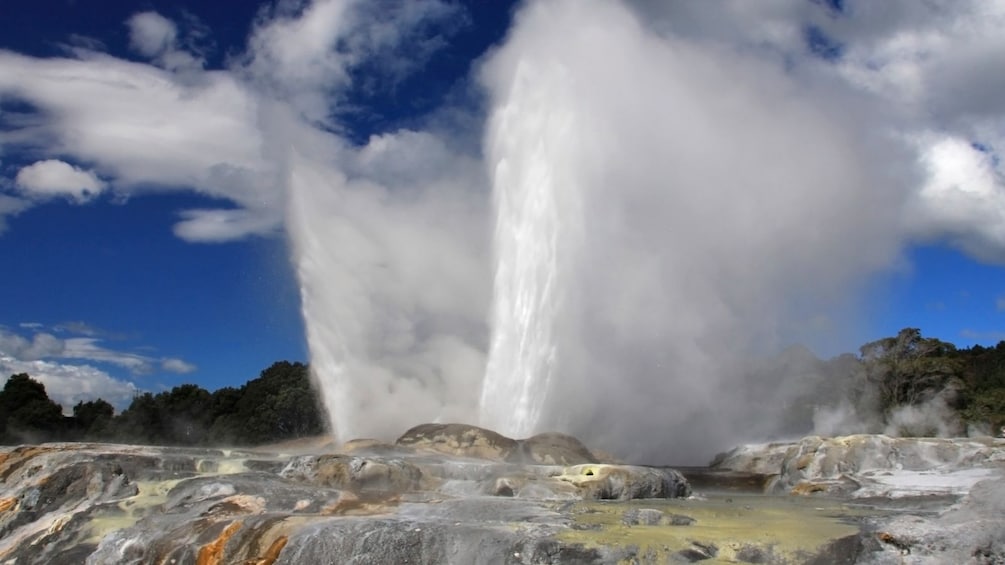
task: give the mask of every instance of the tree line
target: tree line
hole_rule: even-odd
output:
[[[790,404],[792,420],[800,422],[802,428],[821,429],[816,418],[822,413],[843,414],[843,420],[831,430],[817,433],[882,433],[901,436],[959,436],[973,434],[1001,435],[1005,421],[1005,340],[992,347],[976,346],[958,349],[954,344],[925,336],[916,328],[904,328],[895,336],[886,337],[864,344],[857,354],[846,354],[824,361],[818,360],[809,372],[810,386]]]
[[[815,359],[798,364],[803,392],[787,401],[782,414],[789,432],[807,433],[819,428],[818,416],[828,411],[844,414],[845,419],[832,433],[884,433],[908,436],[961,435],[974,431],[999,435],[1005,423],[1005,340],[992,347],[955,348],[954,344],[923,336],[917,328],[904,328],[898,334],[867,343],[855,354],[846,354],[827,360]],[[185,384],[157,394],[143,393],[134,398],[128,408],[115,415],[112,405],[101,399],[79,403],[72,408],[72,416],[64,416],[62,407],[48,398],[44,386],[26,374],[11,375],[0,394],[0,443],[32,443],[46,441],[103,441],[163,445],[254,445],[324,433],[325,421],[305,364],[282,361],[274,364],[240,388],[226,387],[211,393],[194,384]]]
[[[72,408],[72,416],[64,416],[62,406],[49,399],[43,384],[23,373],[10,376],[0,394],[0,443],[9,444],[55,441],[101,441],[158,445],[255,445],[324,433],[325,420],[310,381],[308,368],[305,364],[284,361],[276,363],[239,388],[227,387],[211,392],[193,384],[184,384],[156,394],[147,392],[136,396],[125,410],[116,414],[113,405],[102,399],[80,402]]]

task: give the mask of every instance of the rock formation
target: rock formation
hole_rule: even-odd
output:
[[[1001,563],[1005,557],[1005,498],[999,485],[1004,441],[896,440],[879,436],[859,436],[742,447],[720,458],[715,469],[687,471],[697,478],[723,472],[718,485],[695,494],[684,475],[672,469],[605,463],[575,438],[553,433],[518,441],[473,426],[430,424],[408,430],[394,445],[368,439],[350,442],[337,451],[301,445],[255,450],[192,449],[102,444],[51,444],[0,448],[0,563],[134,564],[469,563],[668,563],[705,561],[752,563]],[[876,485],[897,483],[889,477],[932,477],[943,471],[970,479],[957,489],[919,498],[919,490],[877,490]],[[771,496],[752,489],[751,472],[772,476]]]
[[[993,438],[894,438],[882,435],[855,435],[835,438],[808,437],[796,442],[741,446],[716,458],[713,468],[769,475],[768,490],[793,495],[848,497],[868,506],[896,507],[898,512],[883,511],[863,519],[863,532],[855,538],[855,563],[886,564],[1005,563],[1005,440]]]
[[[579,441],[556,433],[522,443],[473,426],[432,424],[411,429],[394,446],[374,441],[352,441],[340,453],[296,454],[95,444],[54,444],[0,448],[0,562],[61,564],[66,563],[257,563],[513,563],[614,562],[632,555],[631,549],[566,543],[555,536],[570,528],[572,505],[585,500],[682,497],[691,494],[686,481],[677,471],[613,465],[565,466],[597,460]]]

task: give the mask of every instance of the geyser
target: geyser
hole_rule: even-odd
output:
[[[549,65],[529,61],[521,65],[510,88],[510,95],[493,110],[486,146],[496,211],[494,300],[492,314],[492,339],[480,405],[480,424],[516,437],[527,437],[535,431],[550,392],[550,383],[557,366],[555,334],[563,287],[567,287],[560,264],[573,253],[579,209],[576,203],[578,187],[574,181],[573,114],[550,103],[572,95],[564,81],[548,81]]]
[[[545,429],[572,433],[634,460],[703,463],[716,451],[751,437],[777,433],[783,415],[774,409],[803,392],[794,380],[772,375],[750,380],[749,360],[793,341],[812,340],[841,327],[849,284],[889,263],[897,248],[902,186],[890,184],[887,162],[896,161],[843,105],[852,95],[831,81],[755,52],[746,54],[659,30],[620,2],[545,0],[523,5],[505,42],[481,63],[478,76],[487,98],[481,156],[452,150],[467,133],[399,132],[375,137],[359,148],[308,127],[292,137],[298,152],[289,167],[289,227],[303,295],[313,365],[339,437],[384,436],[423,421],[474,422],[520,438]]]
[[[474,421],[486,345],[484,313],[488,309],[487,238],[471,237],[486,222],[484,197],[470,188],[482,184],[482,171],[472,160],[449,152],[433,135],[406,132],[375,139],[361,149],[332,144],[322,151],[296,153],[289,164],[289,231],[300,285],[312,368],[336,435],[343,440],[361,437],[391,438],[402,429],[424,421]],[[409,169],[408,176],[397,173],[403,161],[413,157],[428,165],[426,170]]]

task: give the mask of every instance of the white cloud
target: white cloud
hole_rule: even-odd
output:
[[[196,366],[181,359],[175,358],[166,358],[161,360],[161,368],[166,371],[179,374],[186,374],[191,373],[197,370]]]
[[[275,161],[264,158],[262,134],[258,126],[259,104],[256,96],[226,72],[202,72],[196,80],[183,81],[170,72],[93,53],[84,53],[80,59],[35,59],[0,50],[0,93],[27,100],[40,109],[39,124],[0,134],[0,142],[46,147],[50,151],[96,165],[113,190],[125,195],[165,189],[190,190],[233,201],[254,221],[231,222],[227,239],[274,231],[282,220],[283,194],[275,179]],[[215,231],[211,240],[221,239]]]
[[[41,330],[42,326],[20,326],[32,330],[33,334],[30,339],[0,327],[0,353],[24,361],[33,361],[49,359],[76,359],[86,361],[111,364],[128,370],[134,374],[148,374],[159,368],[166,371],[183,374],[193,372],[197,367],[178,358],[168,357],[160,359],[146,355],[112,349],[102,346],[102,340],[95,337],[77,337],[61,338]],[[54,330],[95,335],[97,331],[81,322],[58,325]]]
[[[276,219],[269,214],[246,210],[200,209],[192,209],[181,212],[183,220],[175,225],[174,232],[178,237],[187,241],[198,242],[220,242],[236,240],[246,237],[250,234],[267,234],[278,229]]]
[[[136,14],[126,21],[130,31],[130,46],[142,55],[152,58],[157,56],[174,47],[177,39],[177,28],[174,23],[156,12],[149,11]]]
[[[72,414],[72,407],[79,402],[101,398],[109,402],[118,410],[123,410],[140,391],[133,383],[113,378],[105,372],[88,365],[72,365],[40,360],[21,360],[8,355],[0,354],[0,375],[26,373],[44,385],[49,398],[61,405],[66,415]]]
[[[130,31],[130,46],[139,53],[151,59],[157,64],[163,68],[174,71],[194,71],[202,68],[205,62],[202,58],[180,48],[178,40],[178,28],[174,22],[155,12],[149,11],[136,14],[129,18],[126,23]]]
[[[988,261],[1005,263],[1005,181],[989,154],[974,147],[971,142],[955,137],[929,135],[918,143],[922,147],[921,160],[928,174],[926,181],[908,210],[907,222],[921,237],[948,239],[970,255]]]
[[[90,363],[102,363],[125,369],[134,375],[150,373],[157,370],[179,374],[190,374],[198,369],[195,365],[177,357],[158,358],[106,348],[94,337],[72,337],[64,339],[40,330],[45,326],[30,323],[19,326],[32,332],[30,339],[0,326],[0,377],[24,372],[44,384],[50,398],[61,404],[68,415],[77,402],[103,398],[120,410],[126,407],[135,395],[141,392],[135,383],[115,377]],[[68,327],[93,331],[92,327],[81,321],[61,325],[61,331],[73,331]]]
[[[299,12],[287,13],[283,3],[277,4],[277,10],[258,22],[251,35],[242,71],[248,73],[256,84],[271,95],[288,102],[311,121],[328,122],[343,94],[352,85],[352,71],[363,63],[372,63],[393,83],[422,65],[442,43],[435,34],[428,33],[427,27],[462,18],[463,13],[454,3],[438,0],[416,0],[375,4],[356,0],[314,0]],[[407,54],[397,51],[407,45]]]
[[[105,188],[105,183],[92,171],[85,170],[62,161],[50,159],[36,162],[19,170],[15,180],[18,187],[26,194],[40,198],[47,198],[55,196],[69,196],[79,203],[84,203],[101,193]]]
[[[42,332],[36,333],[29,339],[0,328],[0,352],[11,356],[30,361],[62,355],[65,349],[64,342],[51,334]]]
[[[76,337],[63,340],[64,348],[59,357],[70,359],[78,359],[108,363],[125,368],[135,374],[145,374],[151,372],[153,360],[149,357],[133,353],[112,350],[101,346],[98,338]]]

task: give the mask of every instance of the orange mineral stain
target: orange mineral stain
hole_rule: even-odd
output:
[[[227,526],[215,540],[204,546],[200,550],[197,557],[197,565],[219,565],[223,563],[223,555],[225,546],[227,542],[237,531],[241,526],[241,522],[233,522]]]

